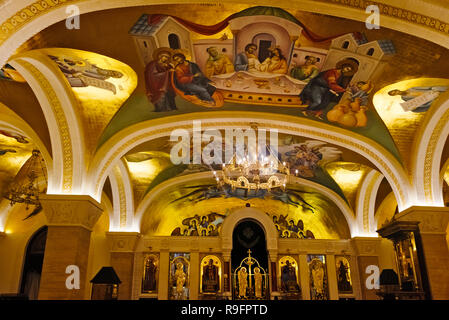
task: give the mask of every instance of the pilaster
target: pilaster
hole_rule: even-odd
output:
[[[118,298],[120,300],[128,300],[132,299],[133,285],[134,260],[136,246],[140,238],[140,234],[136,232],[108,232],[107,235],[109,242],[111,257],[111,266],[113,267],[121,281]]]
[[[77,300],[90,298],[86,293],[86,287],[90,279],[87,279],[87,271],[91,231],[98,219],[101,215],[103,210],[102,206],[92,198],[88,196],[78,195],[42,195],[41,200],[42,206],[48,222],[48,229],[42,273],[39,292],[39,298],[44,300],[48,299],[61,300],[73,299]],[[77,271],[67,274],[66,271],[68,266],[75,266],[75,270],[79,270],[79,287],[69,288],[65,285],[68,277],[74,275]]]

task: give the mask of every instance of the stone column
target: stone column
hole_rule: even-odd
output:
[[[190,280],[189,289],[190,295],[189,300],[198,300],[199,294],[200,267],[199,254],[198,248],[196,248],[191,250],[190,257]]]
[[[269,281],[268,288],[270,288],[270,298],[273,300],[280,296],[278,285],[277,265],[278,253],[276,250],[270,250],[269,253],[269,266],[268,270],[269,276]]]
[[[230,259],[231,257],[231,252],[229,251],[224,251],[222,254],[223,259],[224,263],[223,272],[223,295],[224,299],[231,299],[232,297],[232,287],[231,276],[232,278],[231,269]]]
[[[356,237],[351,239],[352,245],[357,256],[358,273],[359,275],[361,290],[361,298],[364,300],[379,300],[379,298],[376,294],[376,289],[372,288],[367,288],[366,284],[366,280],[371,275],[366,273],[366,268],[371,265],[377,266],[379,268],[379,260],[378,255],[379,247],[381,239],[379,238],[360,237]],[[381,270],[379,269],[379,275]]]
[[[168,298],[168,292],[169,288],[168,284],[169,280],[169,249],[167,248],[162,249],[161,247],[159,263],[160,268],[159,270],[158,293],[158,300],[167,300]]]
[[[431,298],[437,300],[449,300],[449,252],[446,237],[446,231],[449,220],[449,208],[437,207],[411,207],[395,216],[395,221],[399,221],[418,222],[419,232],[422,247],[424,264],[421,268],[427,271],[427,276],[430,289]]]
[[[300,282],[302,294],[302,299],[305,300],[309,300],[311,299],[310,292],[309,273],[309,269],[307,261],[307,254],[300,251],[299,256],[299,272]]]
[[[111,264],[121,281],[118,298],[120,300],[128,300],[132,299],[132,295],[134,274],[134,258],[136,246],[140,237],[140,234],[136,232],[108,232],[107,235],[109,242],[111,256],[110,260]]]
[[[335,255],[331,254],[327,254],[326,257],[327,267],[328,279],[329,299],[332,300],[338,300],[339,298],[337,280],[336,270],[335,259]]]
[[[86,295],[86,287],[91,279],[87,279],[87,270],[91,233],[92,229],[101,215],[103,210],[102,206],[90,196],[78,195],[43,195],[41,198],[41,203],[48,222],[48,229],[44,259],[39,291],[39,300],[49,300],[90,299],[90,295]],[[79,289],[68,289],[66,285],[66,281],[69,276],[75,275],[76,271],[66,275],[66,268],[69,266],[76,266],[79,271]]]

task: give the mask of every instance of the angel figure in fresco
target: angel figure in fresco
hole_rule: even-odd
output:
[[[183,269],[183,265],[180,261],[178,264],[177,262],[176,268],[175,275],[174,275],[176,283],[176,295],[178,299],[182,298],[183,294],[183,291],[186,280],[186,274]]]
[[[299,66],[295,66],[290,70],[290,74],[293,78],[306,82],[308,82],[319,74],[319,69],[317,65],[316,67],[316,63],[321,59],[314,56],[306,56],[305,58],[305,62],[303,65]]]
[[[13,138],[19,143],[25,144],[29,143],[29,142],[26,137],[19,134],[10,132],[8,131],[0,130],[0,135],[3,135],[8,137]]]
[[[246,268],[247,267],[242,267],[238,272],[238,278],[239,292],[239,296],[242,297],[246,297],[246,292],[248,281],[247,283],[247,278],[248,274]]]
[[[257,44],[250,43],[245,46],[245,50],[237,55],[235,59],[234,66],[235,64],[235,71],[246,71],[251,72],[258,71],[259,69],[260,62],[256,55],[257,48]]]
[[[209,57],[206,63],[205,76],[209,78],[215,75],[219,75],[234,72],[234,66],[228,56],[224,54],[219,54],[217,47],[209,47],[207,50]]]
[[[77,59],[65,57],[60,57],[49,55],[50,58],[56,63],[67,79],[71,87],[85,87],[92,86],[110,91],[116,94],[117,88],[112,82],[105,81],[110,78],[119,78],[124,77],[122,73],[118,71],[101,68],[85,59]]]
[[[404,103],[401,103],[401,105],[405,111],[411,111],[417,113],[424,112],[428,110],[433,102],[441,93],[446,91],[449,88],[445,86],[428,86],[426,87],[413,87],[403,91],[397,89],[389,91],[388,94],[391,96],[400,96]],[[413,99],[417,103],[411,103]]]
[[[155,112],[161,112],[175,110],[177,109],[175,102],[175,93],[171,83],[170,77],[174,67],[170,63],[172,53],[172,49],[163,47],[157,49],[153,54],[153,60],[146,65],[144,75],[145,75],[146,93],[149,100],[155,107]]]
[[[0,149],[0,156],[2,156],[9,152],[10,153],[16,153],[17,151],[13,149]]]
[[[267,58],[258,67],[259,71],[264,72],[279,74],[286,74],[288,70],[287,60],[286,59],[283,55],[280,48],[276,47],[277,48],[270,48],[270,54],[268,58]]]

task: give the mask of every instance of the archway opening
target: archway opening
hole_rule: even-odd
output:
[[[42,270],[48,228],[46,226],[42,228],[32,236],[29,242],[26,250],[25,261],[23,268],[20,291],[20,293],[26,296],[31,300],[38,300],[39,287]]]
[[[251,256],[257,260],[262,268],[266,271],[268,271],[268,256],[266,242],[266,236],[263,229],[256,221],[251,219],[252,220],[245,220],[241,222],[234,228],[233,235],[233,248],[231,254],[231,260],[233,273],[240,264],[244,258],[248,257],[249,249],[251,252]]]

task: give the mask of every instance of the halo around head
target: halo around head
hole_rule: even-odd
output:
[[[171,59],[173,52],[174,51],[170,48],[166,47],[162,47],[155,49],[152,56],[153,58],[153,60],[157,60],[160,54],[164,53],[168,55]]]

